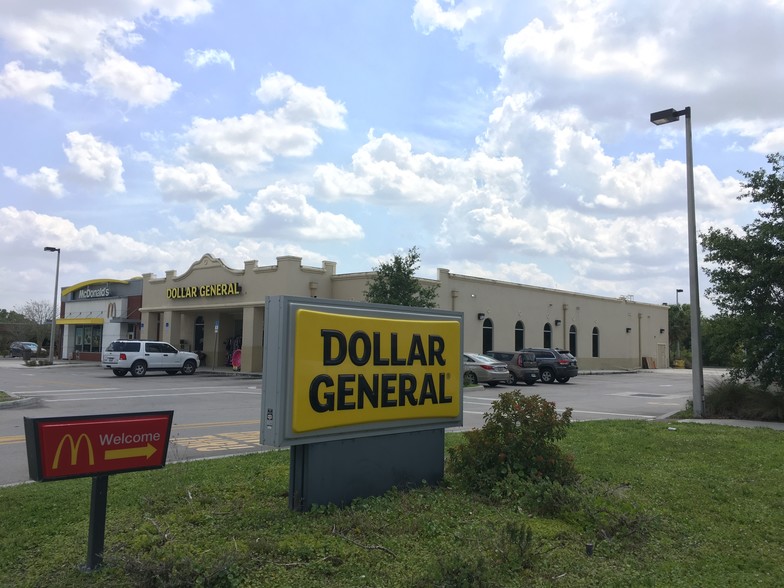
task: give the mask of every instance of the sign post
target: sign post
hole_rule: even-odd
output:
[[[93,477],[92,486],[86,570],[93,570],[101,565],[103,558],[109,474],[161,468],[165,465],[174,411],[40,418],[24,418],[29,474],[33,481],[50,481],[82,477]]]

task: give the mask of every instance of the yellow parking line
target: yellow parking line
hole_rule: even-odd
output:
[[[0,445],[16,443],[23,442],[25,441],[25,435],[15,435],[17,436],[12,436],[0,437]]]
[[[247,449],[256,447],[260,447],[258,430],[249,432],[242,432],[190,437],[175,437],[171,439],[172,443],[186,447],[193,450],[205,452],[214,451],[222,451],[236,449]]]

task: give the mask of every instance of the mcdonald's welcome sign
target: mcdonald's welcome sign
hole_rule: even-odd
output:
[[[165,464],[173,415],[173,411],[82,416],[76,417],[24,418],[30,478],[36,481],[43,481],[160,468]]]

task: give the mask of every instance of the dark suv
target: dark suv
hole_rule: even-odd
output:
[[[556,380],[561,383],[566,383],[573,377],[578,376],[578,367],[576,359],[570,353],[551,348],[527,348],[523,351],[529,351],[534,353],[539,370],[540,378],[543,383],[552,383]]]
[[[489,351],[484,354],[506,363],[511,376],[508,384],[513,385],[521,381],[528,385],[533,385],[540,375],[539,370],[534,353],[529,351],[516,351],[512,352],[504,351]]]

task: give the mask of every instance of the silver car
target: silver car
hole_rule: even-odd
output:
[[[464,382],[468,385],[487,384],[491,387],[510,381],[510,375],[506,363],[484,355],[471,353],[463,353],[463,364]]]

